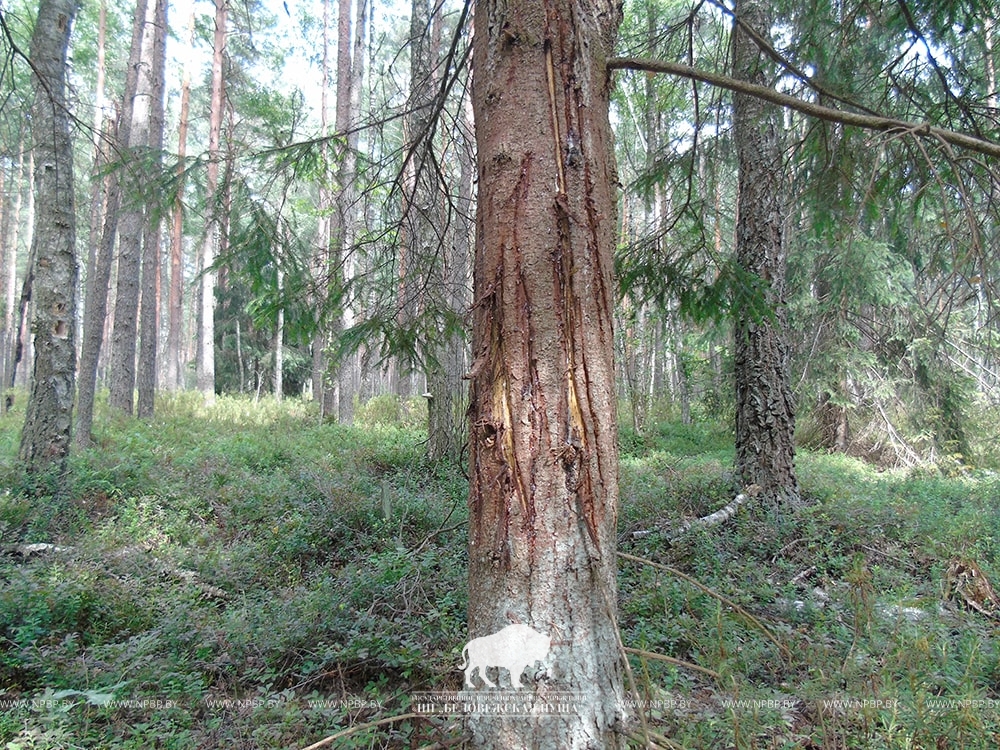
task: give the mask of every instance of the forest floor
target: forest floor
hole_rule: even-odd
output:
[[[98,445],[71,458],[67,495],[29,498],[14,465],[23,410],[0,417],[0,748],[303,748],[341,733],[328,747],[452,747],[461,742],[461,718],[444,714],[412,717],[420,691],[461,689],[466,600],[465,479],[460,467],[427,465],[418,419],[385,398],[363,409],[356,427],[320,424],[308,406],[223,398],[206,411],[195,396],[163,397],[154,423],[102,417],[97,428]],[[986,469],[881,471],[851,458],[802,452],[797,460],[804,507],[777,515],[745,506],[726,524],[683,531],[684,523],[724,507],[735,495],[731,432],[721,424],[661,424],[644,437],[622,433],[619,621],[634,679],[635,746],[701,748],[996,748],[1000,743],[999,603],[988,581],[1000,581],[1000,476]]]

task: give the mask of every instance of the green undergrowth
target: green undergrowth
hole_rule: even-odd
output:
[[[62,495],[30,494],[15,462],[22,411],[0,417],[0,748],[302,748],[340,731],[406,713],[417,690],[457,690],[466,628],[465,478],[459,466],[427,463],[425,438],[406,406],[386,399],[362,407],[356,428],[321,422],[308,404],[224,398],[208,409],[191,393],[162,398],[152,423],[99,415],[94,447],[73,455]],[[744,506],[726,524],[684,532],[684,524],[727,505],[739,490],[733,471],[732,432],[723,425],[666,423],[641,435],[622,432],[620,551],[660,566],[621,557],[619,583],[620,624],[635,680],[634,700],[651,733],[686,748],[995,748],[1000,730],[1000,668],[993,621],[962,598],[970,578],[954,579],[954,570],[974,570],[982,581],[1000,576],[1000,478],[986,471],[947,476],[934,468],[882,473],[852,458],[806,453],[797,458],[804,505],[781,513]],[[404,721],[342,737],[333,747],[422,747],[456,740],[462,727],[449,719]],[[636,652],[665,655],[688,664],[666,663]],[[26,554],[25,544],[53,545]]]
[[[1000,602],[988,602],[968,582],[948,572],[959,561],[987,580],[1000,580],[1000,477],[987,470],[950,476],[934,467],[886,473],[846,456],[800,453],[797,466],[805,507],[783,512],[743,507],[727,524],[681,533],[683,521],[701,517],[728,504],[740,490],[731,473],[733,450],[724,440],[703,443],[698,455],[681,455],[661,446],[678,445],[686,432],[701,432],[705,441],[718,431],[674,425],[676,433],[623,458],[620,551],[660,564],[660,568],[623,558],[620,566],[621,624],[625,645],[683,660],[695,667],[681,667],[635,656],[632,665],[653,732],[689,748],[995,748],[1000,740],[1000,651],[995,643],[997,621],[975,607],[991,612]],[[702,590],[673,572],[694,576]]]
[[[457,467],[426,463],[423,432],[391,421],[374,420],[359,428],[322,423],[306,405],[222,398],[209,410],[188,394],[161,401],[155,422],[100,419],[95,446],[72,457],[65,496],[29,498],[15,468],[16,432],[23,414],[6,415],[0,424],[3,481],[0,514],[0,705],[0,747],[23,748],[278,748],[304,746],[339,729],[404,709],[409,693],[453,680],[457,651],[465,641],[465,481]],[[27,543],[57,546],[25,557],[20,550]],[[371,735],[358,737],[357,747],[369,747]]]

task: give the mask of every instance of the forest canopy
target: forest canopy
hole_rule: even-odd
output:
[[[973,2],[803,3],[774,7],[769,28],[746,28],[768,65],[761,83],[736,80],[731,67],[734,8],[722,2],[643,2],[627,2],[616,51],[612,111],[620,185],[618,364],[621,402],[640,432],[651,410],[710,411],[730,401],[732,339],[720,322],[744,306],[756,320],[772,315],[760,279],[735,262],[736,173],[731,104],[740,91],[764,98],[781,109],[788,293],[789,361],[802,444],[856,452],[888,465],[949,456],[974,464],[990,439],[976,419],[996,398],[996,275],[989,250],[995,229],[996,93],[992,9]],[[414,13],[404,4],[241,4],[227,7],[220,39],[218,13],[207,3],[170,5],[162,75],[164,113],[159,140],[123,139],[120,126],[135,8],[83,6],[71,40],[70,85],[77,200],[80,318],[86,347],[82,383],[121,380],[110,339],[102,346],[90,331],[114,326],[116,304],[128,311],[132,293],[112,287],[120,253],[107,218],[146,222],[151,244],[146,336],[147,390],[197,387],[204,392],[309,393],[333,417],[350,422],[353,405],[385,392],[405,399],[429,392],[437,453],[454,454],[460,445],[467,355],[475,199],[472,125],[468,102],[470,6],[444,3]],[[4,7],[3,118],[4,384],[17,382],[14,360],[26,311],[20,308],[31,230],[30,151],[23,117],[30,70],[26,57],[35,12],[29,3]],[[118,179],[128,161],[142,178]],[[138,264],[145,240],[125,258]],[[81,418],[88,433],[89,394]],[[436,229],[420,238],[422,220]],[[130,54],[143,55],[141,36]]]

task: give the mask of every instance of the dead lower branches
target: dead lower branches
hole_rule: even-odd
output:
[[[684,522],[672,533],[668,541],[671,542],[690,531],[700,529],[708,529],[721,524],[734,517],[740,506],[749,499],[759,494],[760,488],[756,485],[750,485],[744,492],[740,493],[727,505],[708,515]],[[634,540],[653,534],[652,530],[645,529],[632,532],[631,536]]]
[[[773,643],[785,659],[791,661],[791,652],[761,621],[735,602],[701,583],[692,577],[673,567],[644,558],[619,551],[618,557],[665,572],[670,575],[686,582],[730,608],[746,621],[750,625],[756,629],[766,638]]]
[[[1000,157],[1000,144],[989,140],[925,123],[915,123],[884,116],[854,112],[822,105],[779,92],[767,86],[753,84],[716,73],[673,62],[639,57],[618,57],[607,60],[608,70],[633,70],[667,74],[695,80],[732,91],[749,95],[821,120],[877,131],[895,133],[907,133],[917,136],[929,137],[963,149],[994,157]]]

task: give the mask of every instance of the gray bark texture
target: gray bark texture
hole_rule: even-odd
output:
[[[410,155],[404,204],[403,231],[407,246],[402,249],[401,269],[409,269],[409,278],[402,277],[400,287],[409,317],[417,314],[418,308],[436,310],[438,330],[430,332],[423,356],[428,410],[428,457],[432,460],[458,460],[467,432],[464,374],[467,370],[467,343],[457,323],[470,303],[467,294],[470,263],[471,227],[468,218],[474,172],[470,133],[466,133],[465,144],[455,143],[460,152],[458,196],[448,197],[434,158],[436,122],[434,102],[439,83],[438,60],[440,56],[442,15],[440,7],[427,0],[413,0],[410,35],[411,57],[411,87],[406,126]]]
[[[98,28],[97,76],[94,98],[95,102],[93,127],[94,157],[91,173],[90,208],[89,225],[83,311],[77,315],[81,322],[79,334],[80,352],[77,379],[77,420],[74,438],[78,446],[85,447],[90,443],[91,436],[97,361],[101,339],[94,346],[87,330],[96,304],[95,298],[101,273],[98,265],[104,258],[100,252],[103,229],[113,182],[112,176],[106,173],[111,162],[111,145],[116,122],[109,112],[105,96],[107,9],[106,0],[101,0]],[[102,288],[103,300],[100,304],[101,330],[106,312],[108,284],[106,280]]]
[[[777,507],[799,502],[799,491],[794,466],[794,406],[789,377],[788,350],[786,340],[786,256],[783,237],[785,187],[779,135],[781,110],[750,95],[737,93],[734,98],[734,132],[739,168],[736,250],[737,260],[743,270],[762,281],[766,304],[738,309],[735,326],[736,424],[736,467],[745,486],[758,485],[762,500]],[[751,37],[738,24],[734,32],[734,66],[736,77],[758,84],[765,81],[766,59]],[[759,31],[769,29],[764,5],[756,0],[740,0],[736,17]]]
[[[31,250],[31,268],[34,310],[30,331],[34,339],[34,357],[29,396],[19,455],[26,469],[31,473],[62,469],[70,449],[75,377],[75,329],[77,274],[75,251],[75,228],[73,158],[69,116],[65,96],[67,57],[72,21],[77,8],[76,0],[41,0],[30,49],[34,98],[31,112],[33,147],[35,155],[35,226]]]
[[[110,286],[121,204],[122,184],[121,169],[110,170],[106,178],[106,206],[100,241],[93,254],[93,261],[87,269],[86,300],[80,359],[76,444],[84,448],[91,443],[94,405],[101,348],[104,340]],[[137,0],[133,21],[131,42],[121,109],[109,135],[114,139],[115,146],[107,156],[109,162],[115,159],[114,154],[127,154],[129,146],[135,93],[138,82],[143,33],[146,16],[146,0]]]
[[[520,691],[543,701],[569,692],[581,706],[577,713],[546,715],[536,707],[530,716],[509,717],[475,712],[468,718],[475,748],[612,748],[623,744],[623,665],[616,628],[616,527],[618,496],[616,394],[613,361],[613,252],[616,240],[615,175],[608,112],[609,82],[605,64],[620,21],[620,6],[612,1],[553,0],[483,0],[476,5],[473,98],[476,125],[479,197],[474,278],[473,363],[470,375],[469,638],[493,635],[512,623],[527,625],[551,638],[551,651],[526,671]]]

